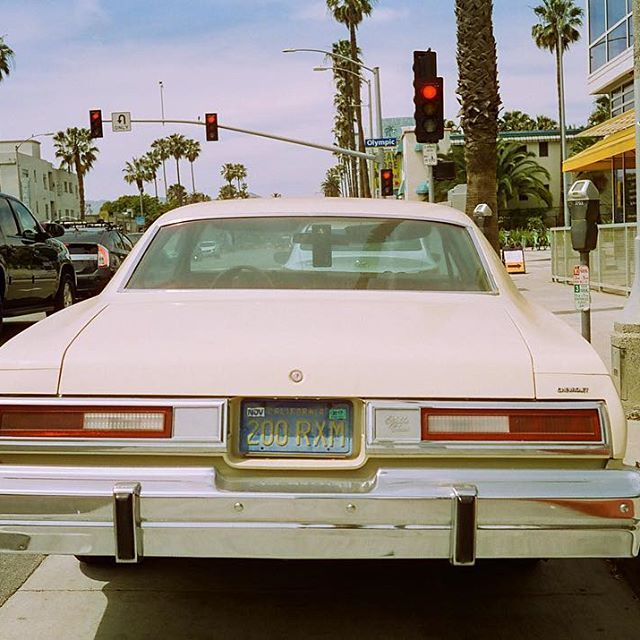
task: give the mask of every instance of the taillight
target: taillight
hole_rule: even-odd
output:
[[[108,249],[99,243],[97,246],[97,263],[98,267],[109,267],[110,263],[110,254]]]
[[[573,408],[553,409],[448,409],[421,408],[421,440],[495,441],[601,441],[602,435],[599,413],[597,409],[577,409]]]
[[[172,409],[163,407],[137,407],[133,408],[121,407],[35,407],[11,405],[0,407],[0,436],[14,437],[131,438],[167,438],[171,436],[172,422]]]

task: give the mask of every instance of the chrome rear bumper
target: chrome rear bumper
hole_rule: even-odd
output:
[[[640,473],[635,469],[579,471],[380,468],[370,478],[292,481],[261,478],[226,480],[211,468],[68,468],[0,467],[0,551],[56,554],[111,555],[123,562],[136,562],[141,556],[295,558],[448,558],[455,564],[471,564],[478,558],[597,557],[629,557],[639,554]]]

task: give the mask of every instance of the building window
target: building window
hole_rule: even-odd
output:
[[[64,192],[67,193],[68,193],[68,184],[65,180],[64,182]]]
[[[604,38],[590,48],[590,72],[594,71],[605,64],[607,59],[606,56],[606,39]]]
[[[543,142],[539,142],[539,154],[538,152],[539,157],[548,157],[549,154],[548,143],[547,141],[541,141]]]
[[[520,194],[519,197],[519,201],[523,202],[528,201],[528,196],[524,194]]]
[[[633,82],[629,82],[622,85],[613,90],[610,95],[611,99],[611,115],[615,116],[634,108],[634,99]]]
[[[590,42],[594,42],[598,38],[605,32],[605,0],[589,0],[589,26]]]
[[[589,12],[588,16],[589,24],[590,56],[590,72],[592,73],[609,61],[613,59],[632,46],[633,38],[631,28],[631,9],[628,0],[589,0]]]
[[[45,204],[45,214],[48,219],[49,216],[49,206],[46,202]]]
[[[46,174],[43,173],[43,188],[46,189],[47,189],[47,178]]]
[[[627,49],[627,40],[626,21],[610,31],[607,37],[608,47],[608,59],[610,60],[622,53]]]

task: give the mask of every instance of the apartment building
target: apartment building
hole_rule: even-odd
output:
[[[80,209],[77,178],[76,174],[57,168],[50,162],[41,158],[41,146],[37,140],[22,141],[18,140],[0,141],[0,191],[18,198],[23,201],[40,221],[64,218],[78,218]]]

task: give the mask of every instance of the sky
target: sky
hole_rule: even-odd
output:
[[[72,126],[88,126],[88,110],[102,109],[105,120],[111,112],[130,111],[133,119],[161,119],[161,92],[166,118],[194,120],[216,111],[222,124],[332,145],[333,89],[331,74],[312,70],[326,63],[321,53],[281,53],[286,48],[331,49],[332,42],[348,37],[348,30],[330,17],[325,0],[0,0],[0,33],[15,52],[15,66],[0,86],[0,139],[24,139],[35,133],[57,131]],[[260,195],[317,196],[326,170],[336,162],[331,153],[221,130],[219,142],[205,142],[203,126],[134,123],[132,133],[114,133],[106,123],[95,168],[86,176],[87,200],[103,200],[137,192],[122,180],[124,163],[147,152],[152,141],[176,132],[201,141],[202,153],[194,165],[196,189],[215,196],[223,182],[219,170],[225,162],[239,162],[247,166],[249,191]],[[460,108],[456,98],[455,23],[454,0],[377,0],[372,16],[360,25],[358,36],[364,64],[380,68],[383,118],[413,115],[412,51],[430,48],[438,53],[438,71],[445,79],[445,117],[455,120]],[[558,119],[554,56],[535,47],[530,36],[535,0],[494,0],[494,30],[497,43],[500,92],[504,110],[520,110],[534,115],[545,114]],[[583,124],[591,111],[593,99],[587,92],[587,44],[584,38],[570,49],[565,58],[567,124]],[[54,161],[51,138],[41,136],[43,158]],[[185,160],[180,167],[182,183],[191,188],[189,165]],[[167,163],[169,185],[175,182],[175,162]]]

